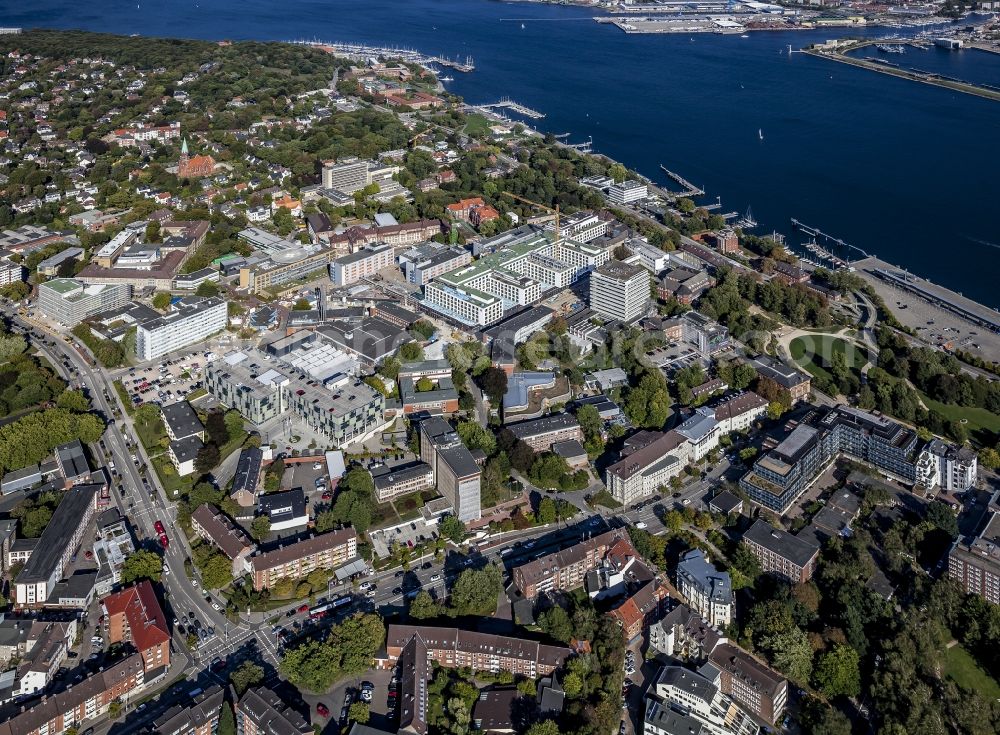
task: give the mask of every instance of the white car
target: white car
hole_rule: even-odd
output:
[[[221,606],[216,602],[214,601],[210,604],[212,604],[213,609],[217,611],[221,611]]]
[[[636,529],[642,530],[647,528],[647,524],[644,522],[640,521],[635,524]]]
[[[437,582],[441,580],[441,575],[439,574],[435,574],[430,577],[430,581],[433,582]]]
[[[322,463],[318,462],[317,462],[312,465],[313,470],[318,470],[322,468]]]

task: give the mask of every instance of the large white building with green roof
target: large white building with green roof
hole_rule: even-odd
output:
[[[125,306],[131,301],[131,285],[122,283],[110,284],[86,284],[74,279],[56,278],[39,285],[38,307],[44,315],[67,326],[74,326],[90,316],[105,311]]]
[[[537,302],[544,290],[565,288],[586,273],[607,262],[610,256],[605,248],[564,238],[557,240],[553,233],[531,230],[523,236],[504,243],[500,248],[481,257],[475,262],[439,276],[425,287],[424,305],[447,316],[469,325],[486,326],[501,320],[505,312]]]

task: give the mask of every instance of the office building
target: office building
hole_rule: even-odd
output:
[[[149,681],[168,671],[170,664],[170,647],[171,637],[165,616],[149,580],[143,580],[101,600],[101,607],[104,618],[103,629],[109,644],[130,643],[141,655],[145,674]]]
[[[15,608],[36,608],[44,606],[61,578],[72,557],[77,553],[85,535],[88,525],[95,515],[101,486],[79,484],[66,490],[50,521],[43,531],[34,550],[13,583]]]
[[[676,427],[675,431],[687,440],[690,448],[690,461],[694,462],[698,461],[717,447],[720,441],[721,433],[712,411],[699,409],[689,418]]]
[[[225,329],[228,322],[227,302],[222,299],[214,297],[194,300],[177,305],[168,313],[155,319],[140,323],[137,328],[136,339],[136,353],[139,359],[145,361],[155,360],[171,352],[185,348]]]
[[[649,273],[642,267],[617,261],[609,261],[596,268],[590,275],[590,308],[602,317],[627,323],[635,320],[646,314],[650,295],[649,280]]]
[[[765,521],[758,519],[744,534],[742,541],[759,561],[762,571],[784,578],[795,584],[808,581],[814,572],[820,548],[809,540],[795,536],[781,529],[773,527]]]
[[[507,425],[506,428],[518,439],[526,443],[537,452],[549,451],[555,443],[572,440],[583,441],[583,432],[575,416],[564,413],[557,413]]]
[[[833,409],[818,412],[808,423],[801,423],[776,447],[756,461],[753,468],[740,480],[740,486],[752,500],[779,513],[785,513],[791,505],[815,480],[827,464],[841,454],[874,466],[883,473],[908,483],[917,482],[918,438],[915,431],[881,415],[846,406],[839,406]]]
[[[608,198],[610,202],[621,205],[633,203],[647,198],[648,194],[648,188],[646,184],[633,180],[628,180],[618,183],[612,183],[608,190]]]
[[[432,467],[438,492],[451,503],[455,515],[463,522],[475,521],[481,517],[480,499],[481,485],[480,481],[481,469],[456,432],[446,420],[436,417],[423,419],[420,424],[420,459]]]
[[[277,292],[293,287],[296,282],[302,282],[322,275],[337,254],[335,250],[326,248],[316,249],[310,246],[281,251],[257,262],[241,265],[239,269],[239,289],[246,289],[251,295],[266,291]]]
[[[434,470],[430,465],[424,462],[415,462],[395,467],[382,466],[371,470],[376,497],[379,502],[386,502],[394,498],[434,486]]]
[[[290,412],[312,429],[328,438],[332,443],[341,446],[364,440],[384,424],[384,396],[358,380],[348,379],[325,386],[316,380],[302,379],[295,371],[273,369],[259,352],[249,351],[228,354],[221,359],[208,362],[205,369],[205,385],[210,394],[223,404],[240,412],[248,421],[257,426]]]
[[[768,403],[765,399],[752,391],[748,391],[717,401],[710,408],[722,435],[727,435],[733,432],[740,432],[748,430],[758,418],[766,415]]]
[[[720,572],[711,564],[701,550],[697,549],[685,553],[679,561],[676,573],[678,590],[688,599],[690,607],[716,627],[721,628],[731,623],[734,603],[732,583],[728,572]]]
[[[264,687],[256,687],[248,690],[239,699],[235,707],[237,731],[240,735],[312,735],[314,729],[298,711],[294,709],[273,691]]]
[[[26,274],[25,268],[18,263],[5,259],[0,259],[0,287],[23,281]]]
[[[948,556],[948,576],[957,581],[965,593],[977,595],[995,605],[1000,605],[1000,508],[992,503],[989,510],[990,518],[982,532],[976,538],[959,538],[953,545]]]
[[[386,654],[389,662],[398,661],[404,649],[414,637],[419,637],[426,649],[427,659],[445,668],[468,668],[474,671],[496,672],[505,671],[532,679],[550,674],[562,665],[573,651],[565,647],[551,646],[528,640],[454,628],[389,624],[386,641]]]
[[[518,592],[526,599],[533,599],[543,593],[562,591],[571,591],[583,585],[587,573],[598,568],[616,543],[628,537],[623,529],[615,529],[579,542],[568,548],[542,556],[512,569],[511,577]]]
[[[347,194],[352,194],[368,185],[369,181],[369,166],[367,161],[351,158],[346,158],[339,162],[327,162],[323,165],[321,174],[322,180],[322,188],[331,189]]]
[[[38,308],[45,316],[71,328],[88,317],[101,312],[124,307],[130,302],[132,290],[128,284],[112,284],[88,285],[75,279],[57,278],[39,285]]]
[[[405,275],[408,282],[421,286],[425,286],[433,279],[448,272],[459,269],[471,262],[472,258],[471,253],[464,248],[436,243],[431,241],[417,246],[400,254],[398,262]]]
[[[668,485],[670,480],[681,473],[690,460],[691,450],[689,441],[676,431],[664,432],[642,432],[626,442],[622,459],[608,467],[606,471],[606,483],[608,490],[616,500],[627,506],[644,497],[654,494],[660,486]]]
[[[258,553],[250,558],[250,572],[254,581],[254,590],[270,589],[279,580],[285,578],[298,579],[306,576],[315,569],[333,569],[344,564],[357,556],[357,533],[350,528],[320,534],[300,541],[283,542],[275,549]]]
[[[391,245],[383,244],[373,244],[360,249],[355,252],[339,257],[330,264],[329,270],[331,279],[336,286],[341,287],[352,285],[364,278],[368,278],[375,275],[379,271],[393,265],[394,261],[393,249]]]
[[[729,334],[727,328],[711,319],[695,311],[688,311],[680,317],[683,341],[694,346],[705,356],[710,356],[728,348],[730,344]]]

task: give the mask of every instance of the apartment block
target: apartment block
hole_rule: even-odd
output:
[[[709,655],[709,661],[720,673],[719,681],[721,690],[754,716],[772,724],[778,723],[787,703],[788,691],[788,683],[781,675],[743,650],[730,643],[720,643]]]
[[[711,406],[712,413],[719,426],[720,433],[724,435],[734,432],[739,432],[748,430],[756,420],[762,416],[766,415],[768,403],[765,399],[752,391],[747,391],[718,401]]]
[[[742,541],[759,561],[763,572],[772,573],[788,580],[794,584],[809,581],[814,571],[820,548],[809,541],[772,526],[759,518],[744,534]]]
[[[257,547],[246,532],[215,506],[203,503],[191,515],[192,529],[199,537],[215,545],[232,563],[232,573],[234,578],[240,578],[247,570],[249,557]]]
[[[447,628],[390,624],[388,628],[386,643],[387,658],[391,662],[397,661],[406,645],[415,637],[419,637],[426,649],[427,658],[445,668],[469,668],[475,671],[497,672],[504,671],[534,679],[540,676],[548,675],[561,666],[572,653],[570,648],[551,646],[528,640],[454,628]]]
[[[315,730],[302,715],[290,706],[272,690],[264,687],[257,687],[248,690],[239,700],[235,708],[237,731],[240,735],[311,735]]]
[[[228,322],[228,304],[221,298],[207,298],[187,297],[187,301],[175,307],[165,315],[139,324],[136,333],[136,354],[143,361],[155,360],[166,354],[204,340],[208,337],[224,330]]]
[[[978,478],[978,457],[975,451],[967,447],[957,447],[946,443],[938,439],[934,439],[925,446],[919,456],[916,469],[918,483],[924,487],[929,488],[940,486],[942,490],[951,493],[962,493],[975,485]]]
[[[101,486],[80,484],[65,491],[64,496],[41,535],[34,550],[13,583],[15,608],[36,608],[44,606],[61,578],[72,557],[77,553],[84,538],[88,525],[95,515]]]
[[[676,573],[678,590],[688,599],[690,607],[717,628],[728,625],[732,619],[734,603],[732,583],[728,572],[720,572],[711,564],[699,548],[685,553],[679,561]]]
[[[174,705],[156,719],[153,724],[155,732],[161,735],[212,735],[217,732],[219,720],[223,708],[230,705],[225,702],[225,690],[220,685],[212,685],[188,702]]]
[[[146,678],[150,680],[169,669],[171,635],[162,609],[151,584],[148,580],[143,580],[103,599],[101,605],[104,618],[104,628],[109,644],[131,643],[141,655]]]
[[[978,537],[967,539],[961,538],[954,543],[949,553],[948,562],[948,575],[959,583],[967,594],[976,594],[994,605],[1000,605],[1000,509],[994,503],[990,509],[990,520]]]
[[[760,355],[750,361],[756,370],[759,377],[771,380],[789,392],[791,399],[793,403],[807,399],[811,389],[811,379],[809,375],[787,365],[767,355]]]
[[[702,733],[706,735],[756,735],[760,726],[728,696],[721,690],[721,674],[712,667],[697,672],[678,666],[663,666],[647,693],[643,731],[644,735],[677,735],[681,733]]]
[[[582,541],[566,549],[546,555],[522,565],[513,568],[511,576],[517,590],[527,599],[533,599],[542,593],[557,591],[570,591],[582,586],[587,573],[601,566],[612,547],[619,541],[628,538],[627,533],[622,529],[616,529]]]
[[[583,441],[583,432],[575,416],[570,414],[560,413],[510,424],[506,427],[514,436],[528,444],[536,452],[550,451],[553,444],[570,440]]]
[[[286,578],[298,579],[307,575],[315,569],[334,569],[357,556],[357,534],[352,527],[322,534],[298,541],[284,543],[277,548],[256,554],[250,558],[250,571],[254,580],[254,589],[259,590],[272,587],[279,579]]]
[[[132,287],[127,284],[101,284],[89,285],[74,279],[56,278],[39,285],[38,309],[46,316],[64,325],[71,327],[97,313],[126,306],[131,300]]]
[[[393,265],[394,259],[392,246],[384,244],[375,244],[364,247],[353,253],[339,257],[330,264],[330,276],[335,286],[342,287],[352,285],[365,278],[375,275],[378,271]]]

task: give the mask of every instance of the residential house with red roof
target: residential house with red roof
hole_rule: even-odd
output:
[[[162,609],[149,580],[144,580],[105,598],[101,602],[104,615],[104,626],[109,644],[120,643],[131,643],[142,657],[146,681],[153,679],[161,668],[164,672],[170,666],[170,632]]]

